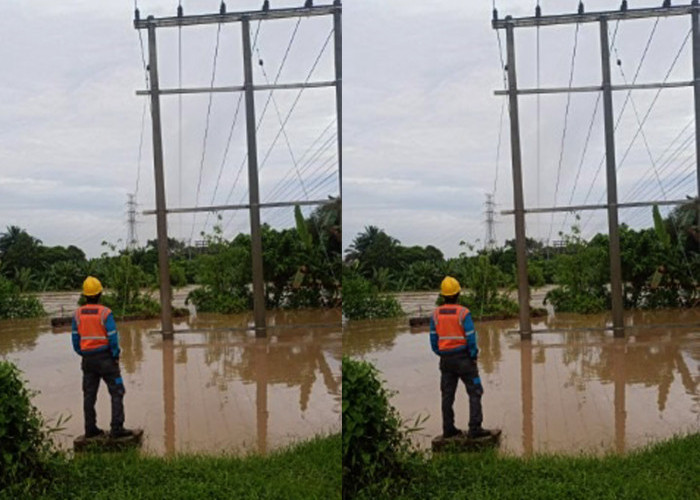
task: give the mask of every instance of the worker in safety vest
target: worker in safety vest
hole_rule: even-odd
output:
[[[123,398],[125,390],[119,367],[120,350],[118,333],[112,311],[99,303],[103,289],[99,279],[88,275],[83,284],[83,294],[88,302],[75,312],[72,323],[72,342],[75,352],[82,357],[84,418],[85,422],[85,437],[89,438],[104,435],[104,431],[97,427],[95,406],[100,380],[105,380],[111,397],[111,411],[112,415],[110,436],[115,438],[132,436],[134,431],[123,428],[124,418]]]
[[[430,340],[432,349],[440,358],[443,429],[443,437],[450,437],[463,434],[454,424],[453,404],[459,379],[465,384],[469,399],[469,429],[467,437],[476,438],[492,435],[490,431],[482,428],[482,411],[481,400],[483,389],[480,379],[477,364],[478,349],[476,332],[469,309],[458,303],[461,288],[459,283],[454,277],[446,276],[441,284],[441,294],[446,302],[434,311],[430,324]]]

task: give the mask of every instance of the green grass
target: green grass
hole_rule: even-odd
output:
[[[375,492],[365,491],[363,497],[372,498],[491,499],[700,499],[700,433],[685,437],[678,437],[623,456],[609,455],[602,457],[538,456],[531,458],[507,457],[499,456],[494,452],[463,454],[442,454],[413,465],[412,479],[402,485],[394,484],[394,491],[380,495]]]
[[[341,439],[339,434],[328,437],[320,437],[265,456],[252,455],[243,457],[227,456],[181,455],[170,458],[139,455],[136,451],[120,453],[91,453],[77,456],[62,467],[57,477],[42,496],[33,494],[30,498],[65,499],[181,499],[192,498],[200,500],[241,498],[270,499],[315,499],[340,498],[342,486],[341,473]]]

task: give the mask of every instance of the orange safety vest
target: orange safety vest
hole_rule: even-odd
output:
[[[79,307],[74,316],[80,338],[80,347],[81,351],[92,351],[102,348],[109,346],[108,333],[105,324],[107,318],[111,311],[109,308],[99,304],[87,304]]]
[[[467,340],[463,325],[464,320],[469,313],[469,309],[463,306],[456,304],[444,304],[436,309],[433,314],[433,319],[438,339],[438,350],[441,352],[448,351],[467,346]]]

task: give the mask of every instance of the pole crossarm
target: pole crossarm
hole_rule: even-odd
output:
[[[603,86],[599,85],[590,85],[592,86],[568,87],[530,88],[517,90],[517,95],[557,94],[568,93],[583,93],[604,91]],[[688,81],[652,83],[632,84],[610,85],[610,91],[642,90],[693,87],[696,81],[690,80]],[[493,95],[500,96],[505,96],[509,95],[509,90],[496,90]]]
[[[496,19],[492,20],[492,27],[495,29],[504,29],[509,25],[515,28],[547,26],[555,25],[598,22],[604,18],[610,21],[678,16],[690,14],[699,7],[695,5],[684,5],[662,8],[658,7],[609,11],[602,11],[578,14],[549,15],[549,16],[514,18],[507,16],[503,19]]]
[[[527,214],[538,213],[569,212],[608,209],[609,204],[593,204],[591,205],[577,205],[524,209],[523,213]],[[618,208],[635,208],[651,206],[670,206],[694,204],[700,204],[700,199],[686,199],[682,200],[672,200],[650,201],[630,202],[613,204]],[[502,215],[513,215],[516,211],[512,209],[499,212]]]
[[[173,95],[190,94],[213,93],[225,93],[242,92],[247,89],[243,84],[239,86],[209,87],[179,88],[163,89],[158,90],[159,95]],[[303,82],[282,84],[256,85],[253,86],[253,91],[288,90],[312,88],[316,88],[335,87],[337,83],[337,81]],[[149,90],[137,90],[135,95],[140,96],[150,96],[153,91]]]
[[[240,22],[245,19],[252,21],[259,20],[282,19],[331,15],[342,9],[338,1],[332,5],[323,5],[308,7],[275,9],[214,14],[195,15],[178,17],[178,16],[155,18],[151,16],[145,19],[134,19],[134,25],[135,29],[147,29],[150,24],[158,28],[173,27]]]
[[[260,203],[256,205],[247,204],[225,205],[178,208],[171,208],[166,210],[167,214],[207,212],[214,212],[236,210],[246,210],[254,207],[263,208],[276,208],[292,206],[302,206],[325,205],[333,203],[339,200],[338,198],[331,198],[333,199],[315,200],[291,201]],[[142,212],[143,215],[155,215],[157,210],[147,210]]]

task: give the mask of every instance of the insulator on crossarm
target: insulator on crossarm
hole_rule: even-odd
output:
[[[662,7],[667,8],[671,7],[671,0],[664,0]]]
[[[691,3],[692,6],[697,6],[698,4],[698,0],[692,0]]]
[[[627,0],[622,0],[622,4],[621,5],[620,10],[624,12],[628,10],[628,4]]]
[[[582,1],[580,1],[578,7],[578,14],[580,15],[584,13],[584,6]]]
[[[540,16],[541,18],[541,7],[538,3],[536,6],[535,13],[535,17],[539,18]]]
[[[262,8],[262,11],[266,12],[269,11],[270,7],[269,0],[264,0]]]
[[[336,6],[341,6],[341,0],[334,0],[333,5]]]
[[[222,1],[220,7],[220,12],[219,10],[220,15],[222,15],[226,14],[226,6],[225,2]]]
[[[492,13],[492,17],[493,21],[497,21],[498,19],[498,10],[495,8],[494,8]]]
[[[138,8],[136,8],[134,12],[135,21],[139,21],[140,19],[140,12]]]
[[[309,8],[313,7],[313,0],[306,0],[304,6],[305,8]]]
[[[178,5],[177,12],[177,16],[178,18],[182,18],[183,16],[183,9],[182,5]]]

